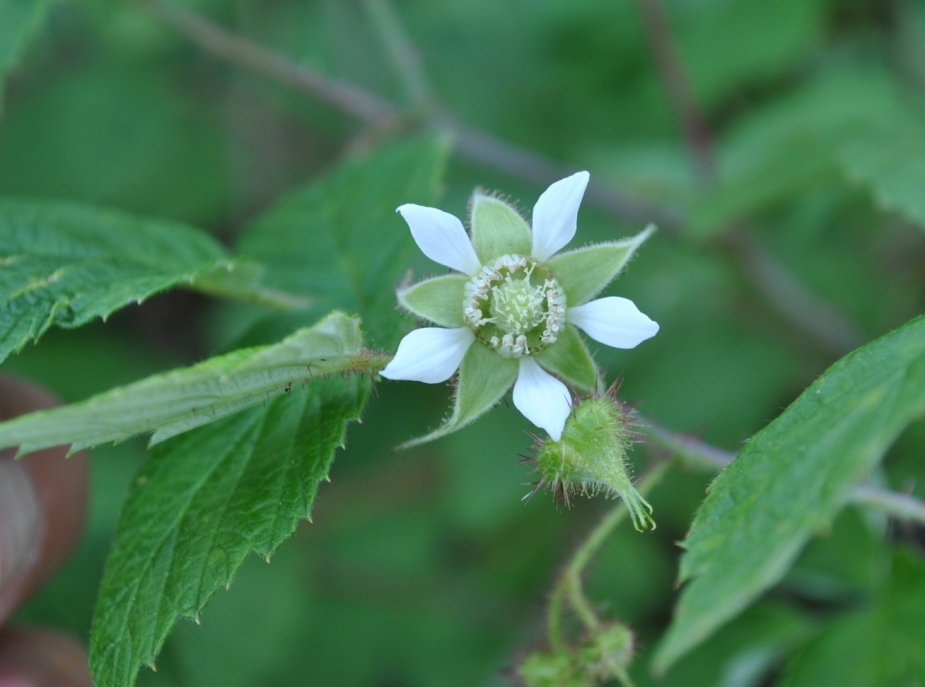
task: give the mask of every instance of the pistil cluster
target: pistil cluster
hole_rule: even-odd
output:
[[[465,320],[481,341],[505,357],[519,357],[538,353],[557,340],[566,312],[566,297],[558,281],[534,259],[518,255],[503,255],[486,265],[468,281],[465,287],[463,307]]]

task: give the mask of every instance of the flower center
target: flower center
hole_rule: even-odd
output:
[[[482,342],[506,357],[519,357],[538,353],[556,341],[563,324],[566,303],[565,294],[558,282],[545,267],[531,258],[517,255],[504,255],[484,266],[466,285],[463,306],[465,320]]]

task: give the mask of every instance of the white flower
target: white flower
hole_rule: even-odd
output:
[[[610,297],[592,300],[620,271],[637,247],[651,234],[651,228],[632,239],[558,253],[575,235],[578,209],[590,176],[582,171],[549,186],[534,206],[532,231],[511,206],[498,199],[477,193],[472,202],[471,240],[459,219],[438,209],[409,204],[397,208],[409,226],[414,240],[427,257],[460,273],[430,279],[399,292],[399,302],[412,313],[442,326],[414,330],[401,341],[394,358],[380,374],[389,379],[440,383],[461,369],[454,414],[443,428],[422,440],[427,440],[461,427],[495,404],[513,383],[513,403],[523,415],[558,442],[571,407],[571,393],[550,371],[580,387],[593,388],[597,371],[574,326],[595,340],[616,348],[632,348],[656,334],[658,326],[626,298]]]

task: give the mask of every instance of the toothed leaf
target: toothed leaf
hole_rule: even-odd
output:
[[[194,430],[158,446],[136,478],[119,520],[95,609],[88,656],[96,687],[131,687],[141,665],[151,665],[178,617],[195,618],[218,588],[228,585],[250,550],[267,559],[294,532],[299,520],[310,515],[320,480],[325,479],[337,448],[344,445],[347,422],[358,419],[369,392],[369,381],[336,377],[316,382],[237,415]]]

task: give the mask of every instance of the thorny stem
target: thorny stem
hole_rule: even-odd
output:
[[[425,119],[415,117],[378,96],[347,82],[328,77],[304,65],[300,65],[244,37],[235,34],[191,11],[177,7],[167,0],[136,0],[169,25],[209,52],[250,70],[286,84],[336,108],[360,121],[379,129],[397,129],[395,122],[407,121],[408,125],[432,127],[452,135],[457,153],[468,159],[538,185],[545,186],[577,170],[558,164],[544,156],[502,140],[486,132],[466,126],[447,114],[435,113]],[[786,319],[834,353],[843,354],[853,349],[867,338],[850,319],[805,286],[756,241],[740,241],[733,238],[729,247],[752,284]],[[613,216],[630,221],[653,221],[670,235],[681,236],[686,220],[676,208],[648,203],[613,185],[591,181],[584,196],[589,203]],[[406,55],[397,64],[405,64]]]
[[[547,617],[547,632],[550,645],[553,650],[560,651],[567,649],[562,626],[566,600],[587,630],[595,630],[601,624],[591,605],[582,590],[582,576],[589,563],[614,530],[626,518],[627,510],[622,501],[615,505],[591,531],[572,555],[556,582],[550,598]],[[663,461],[651,469],[640,481],[637,488],[641,495],[646,495],[662,479],[671,461]]]

